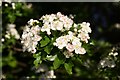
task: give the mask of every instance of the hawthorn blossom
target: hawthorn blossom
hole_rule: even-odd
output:
[[[28,24],[32,26],[36,23],[40,23],[38,22],[40,21],[31,19],[28,21]]]
[[[51,34],[50,30],[56,30],[63,31],[68,30],[72,27],[73,23],[73,20],[69,18],[68,17],[63,15],[59,12],[56,14],[46,15],[41,17],[41,18],[39,19],[43,21],[42,32],[45,32],[46,31],[49,36]]]
[[[67,44],[67,38],[64,37],[66,36],[62,36],[58,38],[57,37],[56,41],[53,45],[57,46],[59,49],[63,49],[63,46],[64,48]]]
[[[62,14],[59,12],[56,14],[45,15],[40,18],[41,21],[42,19],[43,24],[40,28],[37,24],[37,26],[35,26],[36,22],[38,25],[39,21],[31,19],[30,20],[29,22],[28,20],[29,27],[27,27],[23,33],[22,37],[22,41],[21,41],[24,45],[24,50],[28,50],[28,52],[36,53],[34,52],[36,52],[36,48],[35,48],[38,43],[41,39],[41,38],[38,33],[41,32],[46,32],[48,36],[49,35],[54,34],[54,31],[59,31],[63,33],[62,35],[57,38],[56,39],[54,43],[53,41],[53,45],[59,48],[59,49],[63,49],[64,53],[63,53],[66,57],[67,58],[71,57],[75,54],[85,54],[86,52],[86,51],[82,46],[82,42],[88,43],[89,38],[90,40],[89,34],[92,31],[90,27],[89,28],[90,24],[91,23],[85,22],[83,22],[78,24],[74,23],[72,19],[67,16]],[[48,58],[50,58],[52,57],[47,55]]]
[[[45,74],[47,79],[48,78],[56,78],[56,76],[54,74],[54,70],[49,70],[51,71],[47,71]]]
[[[1,42],[4,42],[6,40],[3,38],[1,38]]]
[[[23,32],[21,42],[23,45],[23,51],[27,50],[28,52],[35,53],[36,51],[36,47],[38,43],[38,41],[40,41],[42,39],[41,36],[39,36],[40,27],[37,25],[30,28],[29,24],[28,26],[26,26]]]
[[[78,36],[80,39],[80,40],[85,42],[88,43],[88,39],[90,39],[89,34],[87,33],[82,32],[78,34]]]
[[[75,55],[73,53],[68,51],[64,51],[63,53],[67,59],[68,58],[73,57]]]
[[[5,37],[9,39],[10,39],[10,35],[15,37],[15,39],[19,39],[20,37],[20,35],[19,35],[17,30],[15,29],[16,25],[14,24],[7,24],[7,29]]]
[[[15,5],[17,4],[13,3],[11,4],[13,9],[17,8],[16,7]]]
[[[73,37],[72,42],[73,45],[77,45],[81,46],[81,43],[79,38],[75,37]]]
[[[74,51],[74,46],[71,44],[69,42],[66,46],[66,49],[70,52]]]
[[[86,33],[91,33],[91,28],[89,27],[90,25],[90,23],[86,22],[88,23],[85,22],[83,22],[79,25],[81,25],[81,30]]]
[[[99,67],[103,68],[107,67],[112,68],[114,68],[116,65],[114,60],[109,58],[105,58],[101,60],[100,63]]]
[[[84,48],[79,46],[80,45],[75,45],[74,49],[75,47],[75,53],[78,54],[85,54],[86,52],[86,50]]]
[[[57,30],[61,31],[63,28],[63,23],[60,21],[54,21],[51,25],[51,29],[53,30]]]
[[[111,52],[108,54],[113,56],[114,56],[114,57],[118,55],[118,52]]]
[[[72,27],[73,21],[72,19],[68,18],[69,17],[62,15],[59,11],[57,14],[57,18],[58,17],[60,21],[62,21],[66,30],[68,30]]]
[[[42,26],[41,31],[44,32],[46,31],[49,36],[51,34],[50,29],[50,24],[48,23],[46,23]]]

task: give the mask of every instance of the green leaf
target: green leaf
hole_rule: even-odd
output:
[[[47,54],[51,54],[50,53],[53,48],[53,46],[49,45],[45,47],[44,50]]]
[[[71,62],[67,63],[65,63],[64,66],[66,70],[69,74],[72,74],[72,71],[73,63]]]
[[[38,67],[38,65],[42,63],[41,58],[41,56],[39,56],[39,58],[38,56],[34,62],[35,66]]]
[[[12,59],[14,60],[9,61],[8,64],[8,65],[12,67],[16,67],[17,63],[16,60]]]
[[[8,14],[8,18],[11,23],[14,23],[16,18],[16,17],[13,13],[9,13],[11,14]]]
[[[19,10],[23,7],[22,3],[17,3],[15,6],[16,9]]]
[[[46,36],[40,41],[41,47],[42,47],[46,46],[50,41],[50,39]]]
[[[61,60],[57,57],[56,57],[53,63],[53,65],[54,69],[55,69],[59,68],[62,63],[63,65],[63,60]]]
[[[34,63],[37,68],[38,66],[38,65],[42,63],[41,56],[41,52],[40,52],[36,54],[33,54],[33,57],[37,59],[35,61],[34,59]]]
[[[36,58],[40,56],[41,54],[41,52],[40,52],[36,54],[33,54],[33,57]]]
[[[22,12],[21,14],[20,11],[16,11],[15,15],[18,16],[22,16]]]

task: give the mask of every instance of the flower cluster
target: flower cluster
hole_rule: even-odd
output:
[[[16,38],[14,39],[19,39],[20,37],[20,36],[15,28],[17,26],[14,24],[7,24],[7,29],[5,37],[9,39],[10,39],[10,36],[14,36]]]
[[[36,23],[36,20],[30,20],[29,22],[28,20],[29,25],[25,27],[24,31],[23,31],[21,43],[23,44],[23,51],[27,50],[28,52],[35,53],[36,51],[36,45],[39,43],[37,42],[41,40],[41,39],[40,35],[39,37],[40,27],[38,25],[30,27],[32,26],[30,25],[33,25],[35,21]]]
[[[54,38],[57,40],[52,44],[55,46],[59,48],[60,49],[66,48],[67,49],[63,50],[63,54],[67,57],[66,58],[72,57],[74,52],[77,54],[85,54],[86,52],[86,51],[82,46],[83,43],[88,43],[88,39],[90,39],[89,34],[90,33],[91,33],[90,23],[83,22],[79,24],[75,24],[73,21],[73,20],[66,16],[61,14],[59,11],[57,14],[46,15],[41,17],[40,20],[42,20],[43,24],[42,26],[35,25],[41,23],[37,20],[30,19],[32,20],[28,21],[29,26],[27,26],[23,33],[22,37],[22,41],[21,41],[24,45],[23,49],[28,51],[29,52],[35,53],[36,51],[35,46],[36,48],[37,42],[41,40],[41,38],[38,33],[42,32],[46,32],[49,37],[50,34],[54,34],[54,31],[60,31],[62,33],[60,37],[59,35],[58,38]],[[31,28],[29,27],[32,26]]]
[[[115,61],[116,62],[117,61],[117,57],[116,57],[118,54],[119,53],[115,51],[114,53],[114,47],[113,50],[109,53],[107,57],[103,58],[100,62],[99,68],[106,68],[104,67],[114,68],[116,65]]]
[[[75,51],[76,54],[85,54],[86,52],[86,51],[82,46],[82,42],[88,43],[88,39],[90,39],[89,34],[87,33],[91,33],[91,28],[89,26],[91,25],[88,23],[84,22],[80,24],[75,24],[73,25],[74,29],[74,32],[70,31],[68,31],[68,34],[63,36],[61,36],[58,38],[57,38],[55,43],[53,44],[56,46],[60,49],[63,49],[64,47],[68,50],[64,52],[64,55],[67,57],[65,58],[69,58],[71,56],[72,58],[73,54],[72,52]]]
[[[98,67],[106,68],[104,67],[114,68],[116,65],[114,60],[109,58],[105,58],[100,61],[100,66]]]
[[[40,20],[43,20],[43,25],[41,29],[42,32],[45,32],[46,31],[49,36],[51,33],[50,29],[51,30],[57,30],[61,31],[68,30],[72,27],[73,21],[74,20],[72,20],[66,16],[62,15],[59,11],[56,15],[54,14],[42,16]]]

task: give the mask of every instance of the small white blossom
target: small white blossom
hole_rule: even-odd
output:
[[[86,50],[79,45],[74,45],[75,53],[78,54],[85,54],[86,52]]]
[[[6,38],[10,39],[10,34],[7,30],[6,32],[5,37]]]
[[[35,73],[36,72],[37,73],[44,72],[48,71],[48,67],[46,65],[42,64],[36,69]]]
[[[81,46],[81,44],[80,39],[76,37],[72,37],[73,39],[72,38],[72,43],[73,45],[77,45]]]
[[[74,51],[74,46],[71,44],[69,42],[66,46],[66,49],[70,52]]]
[[[16,25],[14,24],[7,24],[7,29],[6,33],[8,33],[4,36],[9,39],[10,39],[10,35],[15,37],[17,39],[21,38],[20,37],[20,36],[15,28]]]
[[[37,20],[30,19],[28,22],[29,25],[33,26],[35,22],[36,23],[39,23],[39,21]]]
[[[63,49],[63,46],[64,48],[67,44],[67,40],[65,36],[60,36],[62,37],[57,38],[55,43],[54,44],[56,47],[57,45],[59,49]]]
[[[116,52],[115,51],[114,56],[117,56],[118,54],[118,52]]]
[[[63,53],[67,59],[68,58],[73,57],[75,55],[73,53],[68,51],[64,51]]]
[[[13,9],[15,9],[15,3],[13,3],[11,4]]]
[[[53,26],[55,28],[57,28],[54,30],[60,30],[60,32],[63,28],[63,23],[60,21],[54,21],[54,23],[55,24],[51,25],[51,30]]]
[[[1,42],[4,42],[6,40],[3,38],[2,37]]]
[[[77,32],[77,29],[75,27],[74,31]]]
[[[50,29],[50,24],[46,22],[45,25],[44,23],[41,29],[42,32],[45,32],[46,31],[49,36],[51,34]]]
[[[109,55],[117,56],[118,54],[118,52],[110,52]]]
[[[45,73],[45,74],[47,78],[56,78],[55,74],[54,76],[54,72],[55,71],[51,70]]]
[[[88,43],[88,39],[90,39],[89,35],[87,34],[89,33],[87,33],[82,32],[78,34],[78,36],[81,40],[82,41],[86,42],[87,43]]]
[[[8,5],[9,4],[5,3],[5,7],[8,7]]]
[[[100,61],[100,66],[98,66],[104,68],[105,67],[114,68],[116,65],[113,59],[105,58]]]
[[[91,24],[87,22],[86,24],[86,22],[82,22],[82,24],[80,24],[82,28],[80,29],[86,33],[91,33],[91,28],[89,27],[90,25]]]

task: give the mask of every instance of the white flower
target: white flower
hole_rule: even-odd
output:
[[[81,47],[81,43],[79,38],[75,37],[73,37],[72,42],[73,45],[80,45]]]
[[[110,52],[109,55],[117,56],[118,54],[118,52]]]
[[[70,52],[74,51],[74,46],[71,44],[69,42],[66,46],[66,49]]]
[[[87,34],[89,33],[87,33],[82,32],[78,34],[78,36],[81,40],[82,41],[86,42],[87,43],[88,43],[88,39],[90,39],[89,35]]]
[[[56,78],[55,74],[54,76],[54,72],[55,71],[51,70],[45,73],[45,74],[47,78]]]
[[[11,4],[13,9],[15,9],[15,3],[13,3]]]
[[[39,23],[39,21],[37,20],[30,19],[28,22],[29,25],[32,26],[35,24],[33,23]]]
[[[118,54],[118,52],[114,52],[114,56],[117,56]]]
[[[67,59],[68,58],[69,58],[74,56],[72,52],[66,51],[64,51],[63,53]]]
[[[9,4],[5,3],[5,7],[8,7],[8,5]]]
[[[77,32],[77,29],[75,27],[74,31]]]
[[[100,66],[98,66],[104,68],[105,67],[114,68],[116,65],[114,61],[114,60],[107,58],[105,58],[100,61]]]
[[[74,46],[75,50],[75,53],[78,54],[85,54],[86,52],[86,50],[78,45],[76,45]]]
[[[73,27],[77,28],[78,26],[78,25],[74,23]]]
[[[66,16],[62,15],[59,11],[57,14],[58,19],[62,22],[63,22],[63,24],[66,30],[68,30],[72,27],[73,21],[74,20],[72,20]]]
[[[4,36],[9,39],[10,39],[10,35],[15,37],[15,39],[19,39],[20,37],[20,36],[15,28],[16,25],[14,24],[7,24],[7,29],[6,33],[8,33]]]
[[[86,22],[82,22],[82,24],[80,24],[82,28],[80,29],[86,33],[91,33],[91,28],[89,27],[90,25],[91,24],[87,22],[86,24]]]
[[[6,38],[10,39],[10,34],[7,30],[6,32],[5,37]]]
[[[49,36],[51,34],[50,29],[50,24],[46,22],[47,23],[44,23],[41,29],[42,32],[45,32],[46,31]]]
[[[2,37],[1,42],[4,42],[6,40],[3,38]]]
[[[44,72],[48,71],[48,67],[46,65],[42,64],[36,69],[36,73]]]
[[[34,49],[31,50],[31,53],[35,53],[36,51],[35,47]]]
[[[52,45],[58,46],[59,49],[63,49],[63,46],[64,48],[67,44],[67,40],[65,36],[60,36],[62,37],[57,38],[55,43]]]
[[[43,20],[43,23],[49,22],[53,22],[55,18],[56,20],[57,18],[55,14],[50,14],[52,15],[46,15],[41,17],[40,20]]]
[[[70,39],[71,41],[75,38],[74,34],[75,35],[73,32],[69,31],[67,37],[68,35],[68,39]]]
[[[55,20],[51,26],[51,29],[54,30],[60,30],[60,32],[63,28],[63,23],[62,22],[57,20],[56,22]]]
[[[35,25],[37,26],[34,26],[30,28],[30,26],[26,26],[23,32],[21,42],[23,45],[23,51],[27,50],[28,52],[35,53],[36,51],[36,47],[38,43],[38,40],[39,42],[42,38],[43,37],[39,36],[39,32],[40,30],[39,26]]]
[[[72,27],[73,22],[74,21],[70,19],[66,16],[64,17],[63,17],[62,21],[63,21],[65,29],[68,30]]]

